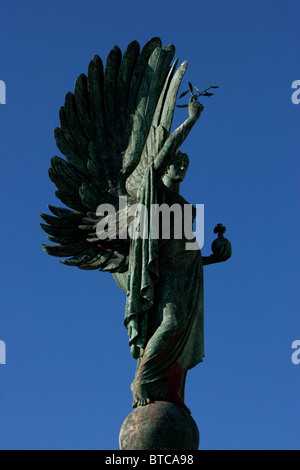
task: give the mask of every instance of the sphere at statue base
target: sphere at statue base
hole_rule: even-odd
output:
[[[145,406],[139,407],[129,414],[122,425],[119,437],[119,442],[120,450],[198,450],[199,444],[199,433],[198,428],[194,420],[188,412],[182,407],[173,403],[162,401],[156,401]]]

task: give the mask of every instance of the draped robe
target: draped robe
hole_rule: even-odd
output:
[[[128,331],[131,353],[138,361],[135,379],[133,383],[136,387],[145,387],[151,400],[167,400],[184,406],[184,387],[186,372],[202,361],[204,356],[203,274],[202,259],[200,249],[186,250],[187,240],[182,219],[181,238],[174,238],[175,218],[171,224],[169,239],[161,239],[162,225],[154,230],[154,216],[151,210],[154,204],[166,204],[170,206],[177,203],[182,209],[182,215],[185,215],[184,207],[187,203],[180,195],[166,187],[158,177],[152,164],[145,174],[138,196],[138,202],[148,209],[142,214],[144,226],[149,229],[149,237],[131,239],[129,268],[128,273],[114,275],[115,280],[122,289],[127,291],[127,299],[125,315],[125,325]],[[195,216],[195,208],[193,208],[193,219]]]

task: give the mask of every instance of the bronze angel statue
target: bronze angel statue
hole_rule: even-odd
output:
[[[223,237],[224,227],[219,224],[216,230],[218,237],[213,246],[213,254],[202,258],[200,249],[187,250],[185,232],[180,237],[174,236],[175,220],[171,223],[170,236],[166,239],[160,236],[162,226],[158,228],[158,237],[124,237],[124,227],[128,227],[128,208],[140,203],[147,208],[147,222],[151,228],[151,206],[165,204],[170,207],[175,204],[183,207],[189,204],[179,193],[179,187],[185,176],[189,163],[188,156],[179,149],[203,111],[203,107],[194,95],[190,98],[187,119],[171,134],[171,128],[179,87],[187,67],[187,61],[178,66],[178,60],[172,63],[175,52],[174,45],[163,47],[159,38],[153,38],[141,49],[136,40],[131,43],[123,55],[116,45],[108,56],[105,68],[100,57],[96,55],[90,62],[87,75],[81,74],[76,81],[74,93],[67,93],[64,106],[60,110],[60,127],[54,131],[57,146],[65,158],[52,157],[49,176],[58,188],[56,195],[67,208],[48,206],[53,215],[41,214],[45,223],[41,226],[54,244],[43,245],[48,254],[62,258],[63,264],[86,270],[97,270],[111,272],[118,286],[127,294],[125,325],[128,331],[131,355],[137,360],[136,376],[132,383],[133,407],[139,407],[160,399],[178,404],[187,409],[183,400],[186,372],[202,361],[204,355],[203,322],[203,265],[223,261],[231,256],[230,243]],[[99,221],[105,232],[106,215],[96,211],[100,204],[109,204],[116,208],[116,237],[102,237],[99,231]],[[126,206],[120,209],[120,198],[126,198]],[[192,207],[192,219],[196,213]]]

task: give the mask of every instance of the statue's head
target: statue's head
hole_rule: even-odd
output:
[[[183,181],[185,177],[189,164],[189,158],[187,154],[182,152],[178,150],[175,154],[174,157],[168,167],[165,174],[171,181],[177,182],[179,183]]]

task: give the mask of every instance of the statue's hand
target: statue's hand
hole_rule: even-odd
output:
[[[204,107],[200,102],[199,103],[193,95],[191,98],[190,97],[188,112],[189,110],[189,117],[193,119],[198,119],[204,109]]]

